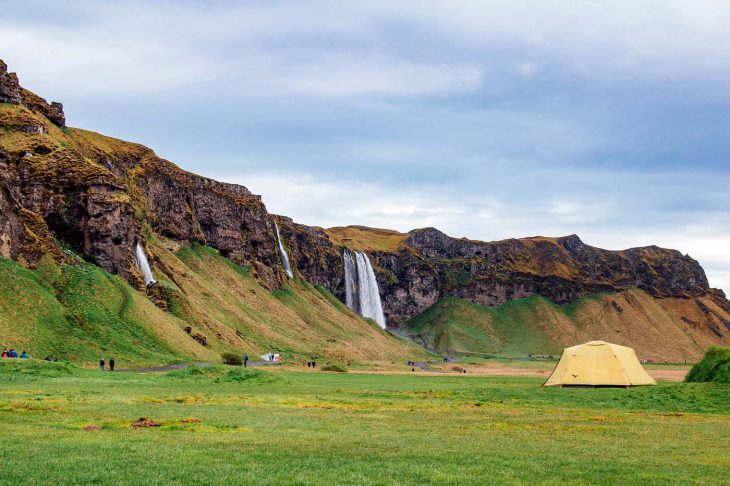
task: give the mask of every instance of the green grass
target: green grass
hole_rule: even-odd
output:
[[[726,484],[729,461],[725,447],[730,439],[730,387],[711,383],[661,383],[657,386],[626,389],[540,388],[541,379],[262,371],[223,367],[188,369],[162,374],[113,374],[87,370],[45,373],[36,363],[0,362],[0,420],[3,424],[0,445],[0,484],[153,484],[170,483],[223,484],[243,483],[262,484],[550,484],[568,482],[575,484]],[[143,416],[162,425],[156,428],[133,430],[130,425]],[[35,371],[23,374],[17,366],[28,366]],[[83,430],[93,423],[99,430]]]
[[[548,300],[538,295],[526,298],[514,300],[496,308],[478,305],[456,297],[447,297],[406,323],[406,333],[436,352],[446,353],[457,352],[525,356],[530,353],[545,354],[559,354],[562,348],[550,340],[540,325],[536,310],[539,305],[544,305]]]
[[[54,288],[43,281],[36,271],[28,270],[11,260],[0,259],[0,345],[28,350],[35,357],[53,356],[78,362],[95,363],[101,356],[121,358],[126,365],[178,361],[185,357],[153,330],[143,315],[161,316],[162,312],[122,280],[90,264],[64,265],[60,268],[62,276]]]
[[[730,348],[711,347],[707,352],[703,359],[692,367],[687,376],[685,381],[692,382],[705,382],[730,383]]]

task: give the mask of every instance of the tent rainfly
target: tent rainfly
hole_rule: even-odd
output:
[[[593,341],[564,349],[560,359],[552,374],[543,386],[620,386],[655,385],[656,381],[644,370],[636,356],[634,349],[602,341]]]

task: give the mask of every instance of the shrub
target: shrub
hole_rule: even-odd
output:
[[[242,365],[242,359],[241,355],[237,355],[232,353],[223,353],[222,356],[223,363],[229,365],[235,365],[239,366]]]
[[[40,260],[37,269],[39,275],[42,283],[49,289],[53,289],[57,287],[61,284],[62,277],[62,273],[56,262],[52,255],[45,253]]]
[[[336,364],[330,364],[322,367],[321,370],[323,371],[338,372],[342,373],[347,372],[347,370],[344,366]]]
[[[693,366],[687,375],[684,381],[691,382],[705,382],[730,383],[730,348],[711,347],[706,353],[702,360]]]

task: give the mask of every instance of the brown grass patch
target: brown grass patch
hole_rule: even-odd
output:
[[[400,233],[396,231],[384,229],[371,228],[359,226],[349,226],[345,227],[335,227],[325,230],[330,239],[336,244],[348,247],[349,249],[357,251],[396,251],[401,247],[408,234]]]

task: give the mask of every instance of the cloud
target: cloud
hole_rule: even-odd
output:
[[[648,182],[662,177],[656,174],[637,177],[631,174],[613,174],[623,192],[607,198],[596,198],[588,181],[596,178],[592,171],[571,174],[550,173],[550,177],[563,176],[565,185],[584,189],[571,192],[563,191],[562,199],[555,199],[555,191],[531,182],[520,192],[507,183],[499,190],[482,192],[465,191],[462,184],[443,183],[397,188],[384,184],[313,177],[304,173],[255,173],[225,178],[229,182],[243,184],[256,193],[261,194],[270,211],[292,217],[299,222],[327,227],[355,224],[395,229],[404,232],[420,227],[433,226],[455,237],[466,237],[488,241],[513,237],[536,236],[561,236],[577,232],[588,244],[615,250],[655,244],[688,253],[705,267],[711,285],[730,290],[730,263],[725,255],[730,243],[730,213],[703,209],[678,211],[672,208],[665,208],[665,199]],[[692,177],[677,175],[672,182],[678,186],[692,182]],[[730,179],[722,176],[715,183],[717,187],[724,187]],[[632,197],[622,197],[626,192],[633,193]],[[524,198],[527,204],[519,202]]]
[[[220,179],[235,180],[262,194],[270,209],[314,225],[362,224],[406,230],[433,225],[453,235],[483,239],[578,233],[590,244],[612,248],[653,244],[678,248],[701,260],[713,284],[730,289],[730,260],[723,254],[729,238],[730,124],[730,5],[712,0],[654,2],[649,0],[572,2],[454,0],[449,2],[422,0],[347,2],[316,1],[212,2],[18,2],[5,6],[0,21],[2,56],[23,84],[47,98],[64,101],[69,123],[147,144],[186,169]]]

